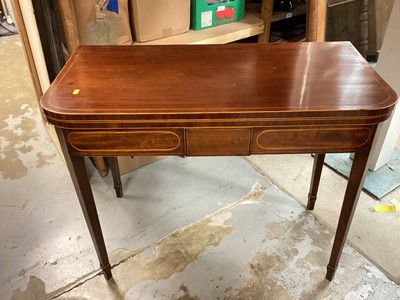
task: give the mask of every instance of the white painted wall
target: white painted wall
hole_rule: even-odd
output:
[[[400,36],[399,32],[400,26],[400,1],[395,1],[389,21],[382,47],[376,67],[376,70],[383,79],[391,85],[398,95],[400,95]],[[374,171],[389,162],[390,160],[400,134],[400,105],[397,105],[391,119],[388,120],[379,126],[373,146],[369,164],[369,169]]]

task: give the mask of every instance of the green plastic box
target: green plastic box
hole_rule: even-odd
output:
[[[191,29],[199,30],[217,26],[227,24],[238,21],[244,18],[244,14],[245,0],[191,0]]]

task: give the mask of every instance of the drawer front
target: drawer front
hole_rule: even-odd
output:
[[[167,154],[183,155],[184,151],[183,130],[127,130],[125,131],[104,131],[82,132],[70,132],[67,137],[70,149],[74,153],[84,155],[143,155],[147,154],[151,155],[158,154],[169,155]]]
[[[216,128],[218,129],[190,129],[186,130],[187,155],[189,156],[230,155],[249,155],[251,133],[251,129]]]
[[[275,153],[302,153],[325,152],[353,152],[364,148],[370,140],[371,132],[370,128],[312,128],[300,129],[296,128],[292,129],[264,129],[260,128],[254,130],[252,149],[252,154]]]

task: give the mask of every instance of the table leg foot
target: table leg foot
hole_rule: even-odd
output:
[[[315,205],[316,199],[317,199],[316,195],[311,195],[309,192],[308,196],[307,209],[309,210],[313,210]]]
[[[110,265],[106,265],[108,266],[102,267],[103,274],[106,280],[108,280],[112,278],[113,278],[111,270],[111,266]]]
[[[336,270],[337,269],[329,265],[327,267],[327,271],[326,276],[325,278],[330,281],[332,281],[335,275]]]
[[[116,196],[119,198],[122,198],[123,196],[123,194],[122,185],[114,185],[114,188],[116,192]]]

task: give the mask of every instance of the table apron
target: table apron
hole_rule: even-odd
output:
[[[71,154],[83,156],[166,155],[195,156],[210,156],[214,155],[221,156],[284,153],[324,153],[357,152],[371,146],[375,125],[353,126],[335,126],[279,127],[220,127],[198,128],[168,128],[116,130],[63,130],[68,149]]]

